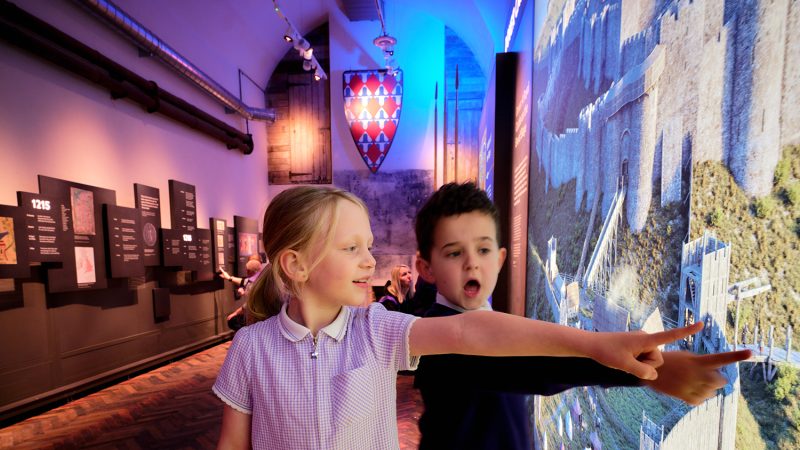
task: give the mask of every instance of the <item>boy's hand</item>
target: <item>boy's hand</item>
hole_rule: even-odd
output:
[[[655,380],[659,375],[656,369],[664,363],[659,346],[684,338],[700,331],[704,325],[701,321],[689,326],[651,334],[640,332],[624,332],[606,333],[606,339],[595,339],[594,349],[590,354],[596,361],[604,365],[630,373],[643,380]]]
[[[660,393],[666,394],[679,399],[691,405],[699,405],[707,399],[714,396],[717,390],[727,384],[727,380],[718,370],[726,365],[747,359],[752,355],[748,349],[739,351],[705,355],[700,355],[684,351],[668,352],[663,352],[663,363],[658,369],[658,377],[654,380],[646,380],[643,384]]]

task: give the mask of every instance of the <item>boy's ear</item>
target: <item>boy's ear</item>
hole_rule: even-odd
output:
[[[279,255],[278,259],[282,270],[291,280],[302,282],[307,281],[308,277],[307,265],[305,264],[305,260],[301,254],[294,250],[287,250]]]
[[[415,265],[419,276],[423,278],[427,283],[435,284],[435,278],[432,273],[430,263],[424,259],[418,251],[416,254],[416,258]]]
[[[504,247],[500,247],[498,253],[498,268],[502,268],[503,265],[507,255],[507,249]]]

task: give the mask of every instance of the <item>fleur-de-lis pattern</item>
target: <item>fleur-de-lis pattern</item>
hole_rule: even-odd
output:
[[[372,173],[376,173],[387,155],[393,141],[399,121],[402,99],[402,71],[398,70],[392,74],[384,70],[357,70],[343,72],[344,105],[346,117],[353,138],[360,155]]]

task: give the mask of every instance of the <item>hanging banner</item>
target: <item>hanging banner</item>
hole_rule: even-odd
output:
[[[384,70],[359,70],[343,72],[344,103],[346,118],[353,138],[360,155],[372,173],[376,173],[386,157],[393,141],[399,122],[402,99],[402,70],[397,70],[391,73]]]

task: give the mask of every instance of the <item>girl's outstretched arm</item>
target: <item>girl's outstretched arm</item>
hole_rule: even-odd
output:
[[[649,380],[658,378],[656,370],[663,362],[659,346],[698,332],[702,329],[702,321],[691,326],[652,334],[641,332],[591,332],[547,322],[496,312],[482,311],[471,311],[453,316],[424,318],[415,321],[410,332],[409,341],[411,354],[417,356],[448,353],[493,356],[570,356],[589,357],[604,365],[630,373],[642,379]]]
[[[238,411],[225,404],[223,414],[223,418],[220,437],[217,448],[218,450],[241,449],[250,449],[251,445],[251,420],[252,416]]]

